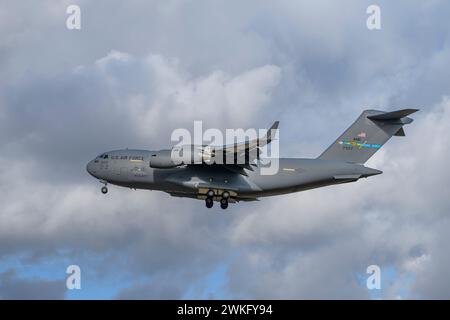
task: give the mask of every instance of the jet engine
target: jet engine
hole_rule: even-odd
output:
[[[215,159],[215,151],[213,147],[207,146],[184,145],[182,146],[176,146],[169,150],[161,150],[156,152],[151,155],[150,160],[150,167],[154,168],[165,169],[172,168],[180,166],[187,164],[201,164],[203,163],[210,164],[214,163]]]
[[[172,159],[172,150],[161,150],[152,154],[150,158],[150,167],[155,168],[161,169],[165,169],[174,168],[183,165],[183,161],[182,160]]]

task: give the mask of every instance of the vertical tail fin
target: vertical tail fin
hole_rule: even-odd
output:
[[[403,125],[411,123],[413,120],[407,116],[419,110],[416,109],[404,109],[399,111],[387,112],[372,110],[365,110],[351,126],[328,148],[318,157],[319,159],[330,160],[337,160],[356,163],[365,163],[385,143],[393,136],[405,136]]]

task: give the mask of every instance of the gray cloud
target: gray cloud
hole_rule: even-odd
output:
[[[167,275],[165,276],[160,276],[151,282],[145,283],[139,283],[135,285],[120,291],[116,298],[119,299],[129,299],[133,300],[154,299],[158,299],[162,300],[167,299],[182,299],[185,288],[185,284],[183,280],[177,277],[178,281],[172,278],[174,275]]]
[[[12,269],[7,270],[7,271],[0,273],[0,299],[6,299],[10,300],[19,299],[64,299],[66,291],[66,288],[64,279],[60,280],[49,280],[37,278],[28,279],[20,278],[17,274],[16,270]]]

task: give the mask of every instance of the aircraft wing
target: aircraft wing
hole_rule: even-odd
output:
[[[255,161],[253,160],[259,159],[260,152],[259,148],[269,144],[274,138],[279,125],[279,121],[275,121],[264,137],[260,139],[258,138],[228,146],[218,147],[212,147],[203,149],[203,158],[205,162],[212,161],[222,164],[232,170],[233,165],[237,165],[242,168],[253,170],[249,165]],[[217,160],[222,157],[221,161]]]

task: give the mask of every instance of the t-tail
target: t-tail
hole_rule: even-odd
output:
[[[391,112],[386,112],[374,110],[365,110],[351,126],[327,149],[318,157],[319,159],[330,160],[336,160],[363,164],[389,140],[393,136],[405,136],[403,126],[414,121],[407,116],[419,110],[417,109],[404,109]]]

